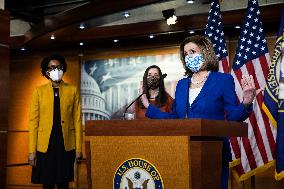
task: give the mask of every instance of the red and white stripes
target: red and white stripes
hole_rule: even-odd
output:
[[[231,138],[231,144],[232,154],[234,159],[241,158],[241,164],[236,167],[240,180],[246,180],[246,174],[250,174],[250,172],[266,164],[274,159],[275,151],[275,145],[276,129],[273,127],[268,118],[262,109],[263,97],[262,92],[259,92],[256,97],[253,107],[253,111],[250,116],[246,121],[249,125],[248,130],[248,137],[236,138]],[[242,101],[243,97],[242,90],[240,83],[241,79],[243,75],[252,75],[254,79],[256,88],[259,89],[264,89],[265,85],[265,78],[267,78],[268,72],[268,62],[270,62],[269,54],[267,53],[258,58],[248,62],[241,67],[240,69],[236,70],[232,70],[231,74],[234,78],[235,82],[235,87],[236,91],[239,101]]]
[[[219,72],[225,73],[229,73],[229,59],[227,55],[226,57],[222,58],[219,62]]]

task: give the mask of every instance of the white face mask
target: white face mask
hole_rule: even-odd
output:
[[[61,81],[63,75],[63,71],[59,69],[54,69],[56,70],[53,70],[49,72],[49,76],[52,81],[57,82]]]
[[[203,64],[203,56],[200,54],[196,54],[193,56],[186,55],[185,58],[185,63],[187,68],[191,70],[191,71],[195,73],[199,71],[201,68]]]

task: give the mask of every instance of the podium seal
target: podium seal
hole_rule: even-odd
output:
[[[114,189],[163,189],[163,182],[159,172],[158,171],[155,166],[146,160],[139,158],[133,158],[127,160],[120,165],[117,169],[114,176]]]

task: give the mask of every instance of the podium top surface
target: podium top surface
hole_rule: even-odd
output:
[[[199,119],[152,119],[150,120],[95,120],[87,121],[85,127],[85,135],[88,136],[219,136],[217,137],[226,136],[230,137],[243,136],[247,136],[247,129],[248,131],[247,123],[215,120]]]

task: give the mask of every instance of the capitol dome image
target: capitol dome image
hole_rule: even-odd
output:
[[[81,98],[82,118],[82,122],[84,125],[87,120],[108,120],[110,119],[110,115],[108,111],[106,109],[106,105],[105,100],[96,81],[87,73],[83,65],[81,68]]]

